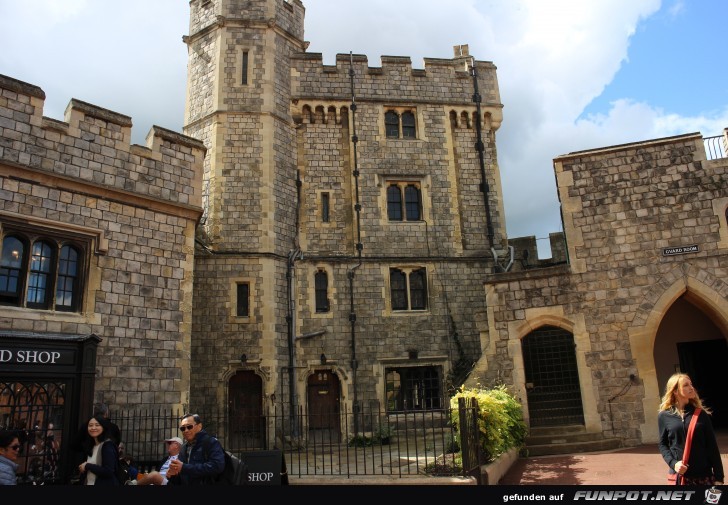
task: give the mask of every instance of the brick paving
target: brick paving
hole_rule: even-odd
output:
[[[518,459],[500,481],[500,485],[662,485],[666,483],[667,468],[655,443],[608,452],[545,456]],[[728,469],[728,430],[723,430],[718,433],[718,441],[722,457],[724,469]]]

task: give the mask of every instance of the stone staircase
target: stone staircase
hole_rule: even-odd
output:
[[[615,438],[607,438],[601,433],[587,433],[584,425],[570,425],[562,426],[535,427],[531,429],[526,441],[525,451],[528,457],[537,456],[567,454],[615,450],[622,447],[621,439]]]

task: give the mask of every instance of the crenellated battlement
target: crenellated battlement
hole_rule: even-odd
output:
[[[42,116],[46,93],[39,87],[0,74],[0,137],[14,141],[0,145],[0,162],[54,174],[69,179],[77,179],[91,184],[181,205],[201,207],[202,167],[206,149],[202,141],[156,126],[151,128],[146,138],[146,146],[131,145],[132,117],[75,99],[70,100],[62,121]]]
[[[336,65],[324,65],[322,53],[297,53],[292,56],[292,93],[294,98],[311,100],[318,98],[351,101],[351,86],[350,69],[354,70],[354,86],[357,100],[374,101],[420,102],[450,104],[473,104],[473,79],[468,66],[474,63],[478,76],[479,91],[482,98],[482,107],[497,109],[501,108],[495,65],[491,62],[473,60],[465,50],[465,55],[457,55],[457,49],[455,58],[449,59],[424,58],[424,69],[414,69],[410,57],[392,56],[381,56],[381,66],[371,67],[366,55],[336,54]]]

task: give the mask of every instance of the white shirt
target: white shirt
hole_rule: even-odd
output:
[[[174,455],[167,458],[167,459],[163,464],[159,471],[163,478],[163,482],[162,485],[166,485],[168,481],[166,477],[166,474],[170,466],[170,463],[174,460],[178,459],[178,455]]]
[[[87,463],[95,464],[100,466],[100,450],[103,444],[95,444],[92,450],[92,454],[87,457]],[[96,478],[96,474],[88,470],[86,472],[86,485],[94,485]]]

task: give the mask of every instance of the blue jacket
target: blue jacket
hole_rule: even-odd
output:
[[[115,443],[111,440],[107,440],[102,444],[101,451],[101,465],[87,463],[86,468],[86,473],[84,476],[84,482],[89,471],[96,475],[95,485],[106,486],[119,486],[120,484],[116,476],[116,468],[118,464],[118,451]]]
[[[192,445],[185,443],[180,451],[179,458],[183,463],[182,469],[179,475],[169,479],[169,484],[176,485],[202,485],[211,484],[213,479],[224,470],[225,462],[224,450],[218,439],[201,430],[196,436]]]
[[[19,465],[4,456],[0,456],[0,485],[17,485],[17,476],[16,472]]]

